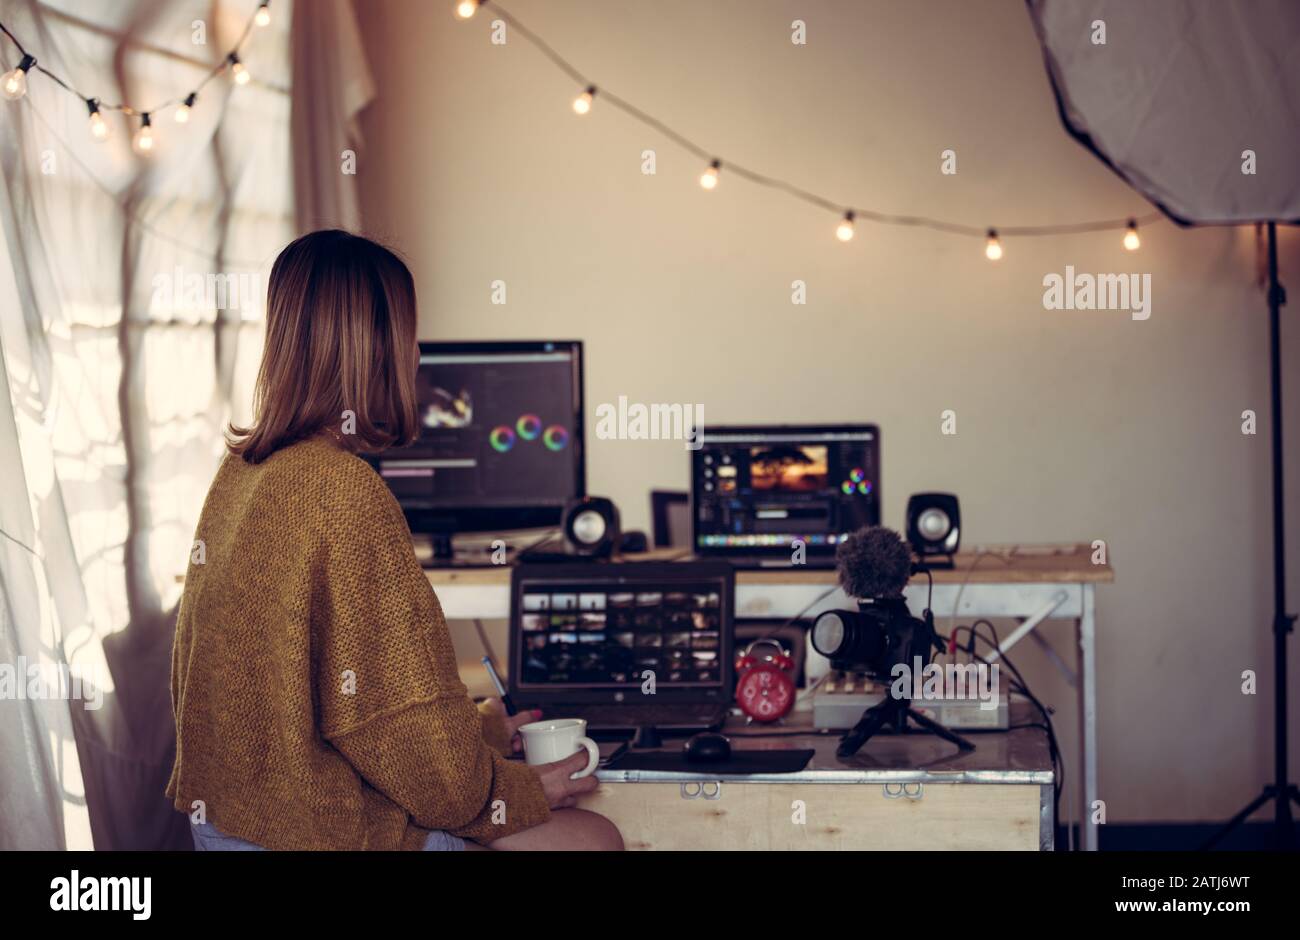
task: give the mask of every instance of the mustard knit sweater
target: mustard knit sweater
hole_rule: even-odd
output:
[[[530,767],[503,757],[509,746],[501,720],[488,721],[468,697],[439,604],[413,552],[404,516],[386,486],[365,461],[315,438],[282,449],[257,466],[227,455],[211,487],[199,521],[177,622],[170,683],[178,746],[167,793],[177,810],[193,814],[200,800],[208,822],[231,835],[274,849],[420,849],[429,829],[440,829],[484,843],[544,822],[550,814],[540,779]]]

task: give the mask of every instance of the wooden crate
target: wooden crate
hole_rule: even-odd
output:
[[[582,799],[580,805],[615,821],[629,850],[1037,850],[1051,847],[1050,809],[1051,787],[1032,784],[909,784],[906,796],[898,784],[737,783],[603,782],[598,790]],[[803,823],[795,821],[801,806],[795,801],[802,801]]]

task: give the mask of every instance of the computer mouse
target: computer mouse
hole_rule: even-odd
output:
[[[720,762],[728,760],[731,754],[731,747],[729,739],[720,733],[704,732],[695,735],[688,740],[683,747],[683,753],[686,760],[693,763]]]

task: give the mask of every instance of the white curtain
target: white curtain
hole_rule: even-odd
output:
[[[290,142],[290,1],[273,0],[271,25],[254,29],[240,55],[254,79],[242,87],[221,75],[203,87],[188,124],[176,124],[170,111],[155,115],[156,153],[141,159],[129,147],[137,121],[109,112],[110,139],[100,143],[89,134],[87,106],[39,73],[31,73],[26,98],[0,102],[0,240],[5,254],[0,266],[0,773],[0,849],[101,848],[151,848],[188,845],[184,817],[171,811],[163,794],[174,748],[168,685],[174,612],[199,510],[222,450],[222,425],[233,416],[245,420],[261,343],[266,276],[275,254],[294,234],[294,189]],[[45,65],[86,95],[146,107],[188,92],[232,48],[256,7],[256,0],[56,0],[0,0],[0,20]],[[94,689],[46,687],[29,696],[33,675],[56,680],[62,667]],[[0,36],[0,69],[13,68],[19,54]],[[24,690],[5,689],[5,665]]]
[[[359,114],[375,96],[376,90],[366,60],[351,0],[315,0],[295,6],[292,28],[292,87],[310,91],[293,97],[291,120],[295,155],[294,166],[295,215],[300,233],[326,228],[339,228],[355,231],[361,227],[360,197],[356,183],[361,165]]]

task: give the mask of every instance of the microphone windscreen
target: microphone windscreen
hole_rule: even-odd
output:
[[[864,528],[852,534],[836,548],[836,557],[840,584],[845,593],[856,599],[893,598],[902,594],[912,572],[911,552],[898,533],[888,528],[877,526]]]

